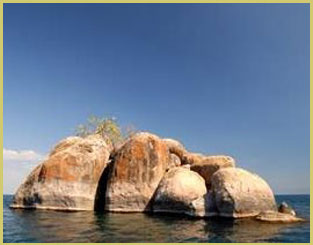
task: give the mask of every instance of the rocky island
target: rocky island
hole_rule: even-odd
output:
[[[197,153],[188,152],[181,143],[173,139],[163,139],[151,133],[141,132],[133,135],[118,146],[114,146],[100,136],[96,134],[85,137],[69,137],[59,142],[50,153],[47,159],[35,168],[17,190],[12,201],[11,208],[29,208],[71,211],[92,210],[118,212],[136,212],[173,213],[203,218],[214,216],[236,218],[253,218],[261,221],[272,222],[293,222],[302,221],[286,203],[277,206],[273,193],[269,185],[260,176],[237,167],[235,161],[232,157],[223,155],[209,156]]]

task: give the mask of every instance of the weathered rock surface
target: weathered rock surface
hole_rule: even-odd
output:
[[[206,156],[200,153],[185,152],[182,157],[181,159],[183,164],[189,164],[191,165],[203,162],[203,161],[206,157]]]
[[[205,199],[204,197],[207,191],[204,179],[198,174],[183,167],[177,167],[169,170],[164,176],[157,189],[153,203],[153,212],[181,213],[186,214],[193,216],[205,216]]]
[[[139,133],[132,136],[116,153],[112,165],[112,169],[108,177],[105,209],[110,211],[129,212],[134,212],[149,211],[150,207],[150,201],[155,191],[167,168],[169,161],[169,151],[167,145],[158,137],[149,133]]]
[[[184,146],[178,141],[173,139],[167,138],[168,139],[163,139],[163,141],[167,146],[169,150],[169,152],[176,155],[177,155],[181,160],[186,152],[187,152]]]
[[[235,167],[235,161],[232,157],[226,156],[207,156],[206,158],[205,156],[201,162],[194,163],[191,167],[191,170],[196,172],[200,174],[205,180],[208,187],[210,186],[211,178],[213,174],[217,171],[222,168],[231,167]]]
[[[168,166],[167,169],[171,169],[172,168],[181,166],[181,161],[180,159],[176,154],[170,153]]]
[[[65,210],[93,210],[96,193],[100,177],[107,164],[109,158],[109,154],[108,148],[104,140],[99,136],[93,135],[86,138],[74,137],[70,137],[57,144],[47,159],[41,164],[36,167],[27,178],[23,184],[19,187],[14,197],[11,207],[16,208],[35,208]]]
[[[190,164],[185,164],[180,166],[183,168],[187,168],[186,169],[190,170],[191,167]]]
[[[66,138],[61,140],[61,141],[56,144],[52,150],[49,155],[50,156],[54,155],[54,154],[59,152],[81,141],[82,138],[80,137],[75,136],[71,136]]]
[[[212,192],[213,190],[216,206],[220,216],[237,218],[246,217],[250,217],[258,215],[261,211],[277,211],[276,204],[272,190],[266,182],[260,177],[245,170],[237,168],[222,168],[213,174],[211,182]]]
[[[286,223],[301,222],[305,221],[304,219],[297,217],[296,217],[293,215],[286,213],[277,212],[273,211],[265,211],[263,212],[262,212],[257,216],[256,217],[257,220],[266,222],[279,223]]]

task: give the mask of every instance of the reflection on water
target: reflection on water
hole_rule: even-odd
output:
[[[175,216],[161,215],[154,215],[138,213],[127,214],[115,213],[79,212],[66,212],[38,210],[11,210],[7,208],[8,203],[4,202],[4,241],[7,242],[296,242],[309,242],[309,223],[293,224],[269,224],[247,219],[240,220],[224,219],[215,218],[206,220]]]

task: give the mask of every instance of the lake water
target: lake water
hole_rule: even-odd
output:
[[[66,212],[42,210],[13,210],[9,208],[12,199],[12,195],[4,195],[3,212],[3,238],[5,243],[15,242],[16,243],[21,242],[25,243],[36,242],[108,242],[282,242],[287,243],[291,242],[306,243],[310,242],[310,225],[309,221],[310,213],[310,195],[280,195],[275,197],[278,203],[285,201],[295,209],[299,216],[308,220],[308,222],[292,224],[272,224],[243,219],[243,220],[222,219],[218,218],[203,220],[205,219],[196,219],[179,216],[159,215],[154,215],[138,213],[134,214],[108,213],[99,213],[90,211],[78,212]]]

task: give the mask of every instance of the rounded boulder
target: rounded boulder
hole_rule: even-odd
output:
[[[181,213],[193,216],[205,216],[205,195],[207,191],[204,179],[198,174],[183,167],[177,167],[169,170],[164,176],[157,189],[153,203],[153,212],[176,213]]]
[[[269,185],[260,177],[245,170],[237,168],[222,168],[213,174],[211,182],[211,186],[215,200],[216,207],[220,216],[238,218],[255,216],[264,211],[277,211],[275,199],[272,191]]]

